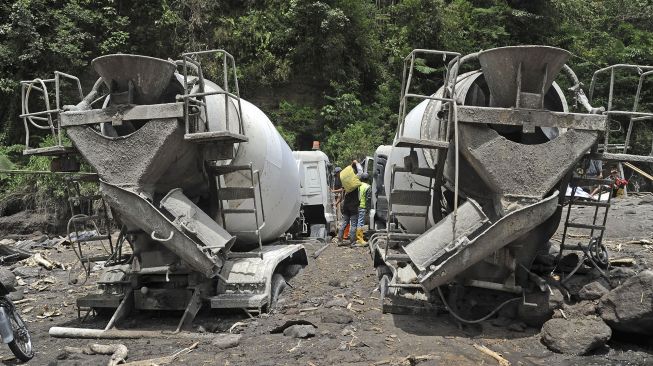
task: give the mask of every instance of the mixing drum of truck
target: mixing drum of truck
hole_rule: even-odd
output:
[[[100,292],[77,299],[78,309],[117,309],[106,328],[110,328],[133,308],[144,310],[185,310],[177,330],[188,325],[205,302],[213,308],[239,308],[251,313],[259,313],[273,306],[286,281],[308,263],[303,245],[285,243],[282,238],[300,215],[300,180],[295,160],[290,149],[265,114],[254,105],[240,98],[233,57],[225,51],[215,50],[184,54],[182,60],[174,62],[149,57],[124,54],[101,56],[91,63],[100,77],[89,94],[75,106],[60,106],[59,77],[79,80],[62,73],[55,73],[57,107],[39,113],[54,122],[52,133],[60,140],[64,129],[75,147],[57,146],[43,150],[29,148],[29,130],[25,154],[59,156],[76,152],[98,172],[101,193],[121,229],[117,247],[128,242],[133,254],[124,259],[113,258],[103,270],[98,283]],[[199,59],[215,56],[222,69],[222,86],[203,78],[206,71]],[[23,94],[23,105],[28,105],[30,95]],[[33,88],[33,82],[24,82],[24,88]],[[34,113],[23,118],[39,116]]]

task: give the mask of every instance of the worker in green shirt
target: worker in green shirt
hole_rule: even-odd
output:
[[[356,245],[361,246],[367,245],[367,242],[365,242],[364,237],[363,227],[365,224],[365,220],[367,209],[371,200],[371,191],[369,183],[368,185],[369,177],[367,173],[363,173],[360,177],[361,185],[358,189],[359,198],[358,219],[358,223],[356,229]]]

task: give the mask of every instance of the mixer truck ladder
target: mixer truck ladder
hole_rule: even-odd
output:
[[[567,209],[560,249],[556,262],[560,264],[564,251],[578,251],[582,252],[582,256],[576,266],[562,280],[563,285],[566,282],[578,271],[586,260],[602,273],[602,269],[608,266],[609,262],[607,250],[602,242],[605,230],[611,202],[613,181],[609,179],[603,179],[583,177],[575,177],[571,179],[572,193],[567,204]],[[595,208],[590,223],[582,223],[571,221],[571,212],[573,206],[590,206]],[[580,200],[576,195],[577,187],[582,186],[599,185],[598,200]],[[573,228],[581,230],[590,230],[588,245],[582,245],[580,242],[573,246],[568,243],[570,234],[568,228]],[[605,193],[608,197],[607,200],[601,200]]]
[[[259,248],[258,252],[231,252],[234,241],[229,247],[225,247],[225,252],[228,258],[262,258],[263,254],[263,249],[261,235],[261,231],[265,224],[265,212],[263,206],[262,194],[260,182],[260,171],[254,170],[251,163],[247,165],[223,165],[207,164],[207,169],[211,182],[215,182],[217,194],[218,209],[220,213],[224,229],[228,231],[233,235],[244,234],[255,234]],[[227,215],[239,215],[241,214],[253,214],[256,227],[251,230],[241,231],[232,231],[228,229],[227,220]],[[221,177],[227,174],[239,172],[245,172],[249,180],[249,185],[244,187],[223,186]],[[252,204],[253,208],[225,208],[224,201],[236,201],[239,200],[252,200]],[[260,204],[261,219],[259,220],[258,207]],[[259,199],[257,201],[257,190]]]
[[[388,197],[388,214],[387,237],[384,253],[385,259],[407,260],[407,255],[403,254],[392,255],[387,252],[391,242],[400,242],[412,239],[417,235],[403,233],[398,230],[394,223],[396,217],[424,217],[426,228],[428,223],[428,211],[432,201],[434,205],[434,215],[441,216],[441,206],[439,194],[443,181],[444,165],[452,137],[453,129],[457,128],[455,94],[455,83],[450,83],[450,65],[457,65],[461,54],[454,52],[420,49],[414,49],[404,60],[401,95],[397,131],[394,146],[399,147],[410,148],[410,154],[404,158],[404,166],[391,165],[391,178]],[[410,98],[426,100],[438,101],[447,105],[449,112],[444,121],[436,139],[425,139],[405,136],[404,131],[408,102]],[[445,91],[443,96],[431,95],[423,95],[411,93],[411,84],[414,74],[416,58],[420,55],[426,55],[441,56],[444,61],[451,57],[445,76]],[[395,184],[395,173],[406,173],[429,177],[428,191],[416,190],[396,189]],[[437,151],[437,163],[434,169],[419,167],[416,149]],[[393,206],[417,206],[424,207],[424,212],[417,212],[409,210],[403,211],[395,210]],[[439,216],[434,219],[439,220]]]
[[[232,144],[248,141],[242,121],[242,110],[234,57],[225,50],[216,49],[182,54],[183,77],[185,94],[177,98],[184,101],[185,140],[198,143],[222,142],[228,144]],[[215,55],[222,58],[222,83],[221,90],[205,91],[206,82],[204,78],[202,64],[198,61],[200,56]],[[209,115],[206,97],[212,95],[224,95],[224,130],[210,131]],[[232,132],[230,128],[231,102],[235,103],[236,110],[234,116],[237,120],[238,132]],[[230,72],[235,88],[234,92],[230,92],[229,79]],[[192,76],[188,73],[192,68],[198,76]]]

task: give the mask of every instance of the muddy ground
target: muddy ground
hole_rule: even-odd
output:
[[[498,365],[496,360],[478,350],[474,345],[481,345],[501,354],[514,365],[653,365],[653,341],[646,339],[615,336],[606,346],[588,356],[571,356],[552,353],[540,342],[539,329],[527,328],[523,331],[494,326],[490,320],[471,326],[460,326],[449,314],[425,313],[414,315],[383,314],[380,307],[376,276],[367,248],[348,248],[331,245],[290,282],[276,311],[271,314],[252,319],[239,312],[202,311],[193,324],[198,339],[144,339],[113,341],[102,340],[94,343],[124,343],[129,349],[129,362],[170,355],[198,341],[197,348],[171,363],[175,365],[322,365],[343,364],[368,365]],[[53,326],[67,326],[101,328],[107,323],[108,317],[89,318],[82,324],[78,319],[75,303],[77,297],[94,290],[95,271],[86,285],[68,285],[68,273],[62,269],[49,270],[30,266],[32,272],[22,277],[25,301],[17,305],[28,323],[36,352],[32,365],[106,365],[110,356],[68,354],[62,350],[67,346],[81,346],[95,342],[87,340],[49,338],[48,329]],[[638,267],[653,268],[653,246],[631,242],[640,239],[653,240],[653,199],[649,196],[638,196],[615,201],[607,231],[607,242],[613,258],[635,258]],[[120,326],[124,329],[174,330],[181,313],[138,313]],[[289,320],[309,321],[317,327],[316,336],[301,340],[279,334],[271,334],[271,330]],[[48,258],[68,266],[76,262],[73,252],[63,245],[40,251]],[[213,344],[211,332],[228,333],[230,328],[243,336],[237,346],[225,349]],[[0,347],[0,356],[4,364],[17,364],[7,347]],[[574,217],[587,217],[591,208],[577,208]],[[574,233],[581,241],[583,233]],[[560,231],[554,239],[560,239]]]

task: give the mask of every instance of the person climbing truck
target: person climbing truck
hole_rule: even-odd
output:
[[[371,200],[371,191],[369,183],[368,185],[369,177],[367,173],[363,173],[360,178],[361,184],[358,189],[359,204],[357,225],[356,232],[356,246],[364,246],[368,244],[364,239],[364,232],[365,218],[367,213],[367,209]]]

